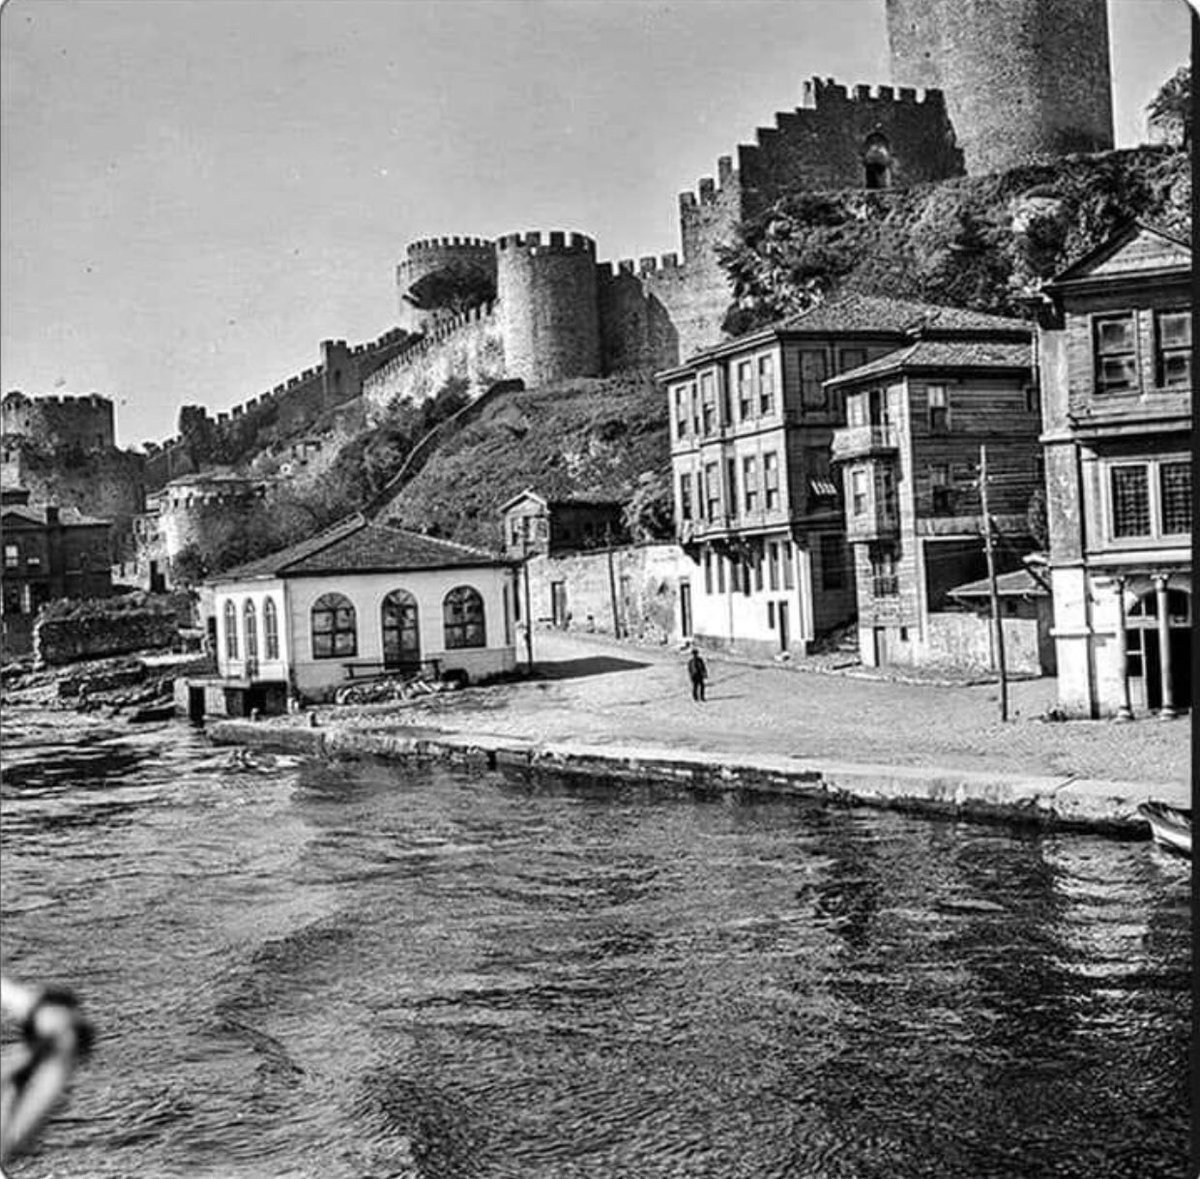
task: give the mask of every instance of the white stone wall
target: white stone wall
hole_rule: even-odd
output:
[[[244,636],[240,636],[238,661],[229,660],[225,654],[224,601],[233,598],[241,618],[242,604],[247,596],[254,597],[261,630],[263,601],[268,594],[280,595],[281,661],[267,666],[262,659],[264,648],[260,637],[259,679],[286,678],[290,670],[302,695],[323,696],[348,679],[344,663],[381,661],[383,657],[381,604],[385,596],[395,590],[407,590],[417,599],[421,659],[440,659],[443,672],[460,669],[473,680],[515,668],[514,626],[512,616],[512,571],[506,567],[484,566],[420,571],[298,578],[272,582],[256,581],[218,585],[213,602],[218,620],[218,667],[222,675],[244,674]],[[333,591],[351,600],[356,612],[357,652],[352,658],[313,658],[310,611],[319,597]],[[446,594],[457,586],[472,586],[484,599],[485,647],[445,650],[442,606]]]

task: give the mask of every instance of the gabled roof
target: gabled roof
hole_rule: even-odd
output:
[[[6,522],[14,517],[37,527],[56,526],[47,522],[45,515],[45,507],[20,504],[3,505],[1,518]],[[98,526],[109,527],[112,521],[85,515],[73,507],[65,506],[59,509],[58,525],[67,526]]]
[[[623,501],[605,498],[581,496],[550,499],[531,489],[527,489],[500,505],[499,510],[501,514],[505,514],[524,500],[533,500],[548,509],[578,507],[623,509]]]
[[[895,374],[918,371],[950,372],[959,370],[1030,371],[1032,362],[1030,342],[1017,343],[1002,341],[958,340],[928,340],[922,339],[906,347],[885,355],[869,363],[842,373],[823,383],[828,387],[852,383],[884,374]]]
[[[851,292],[781,321],[774,329],[783,332],[831,333],[840,332],[895,332],[906,334],[916,331],[961,332],[1030,332],[1030,328],[1026,321],[958,308]]]
[[[384,521],[369,520],[356,514],[307,539],[268,556],[235,567],[212,579],[214,583],[261,578],[424,570],[432,569],[505,565],[505,561],[493,552],[423,535]]]
[[[1102,243],[1075,261],[1044,285],[1042,289],[1049,292],[1064,286],[1096,280],[1134,279],[1178,271],[1191,271],[1192,253],[1189,241],[1163,228],[1133,220]]]
[[[1046,586],[1044,576],[1039,580],[1026,567],[996,576],[998,597],[1049,597],[1049,591]],[[949,595],[956,598],[985,599],[990,597],[990,582],[988,577],[953,588],[948,591]]]
[[[802,312],[765,327],[698,351],[680,365],[656,374],[660,377],[671,375],[717,358],[782,339],[816,336],[837,337],[893,336],[899,339],[919,333],[928,338],[986,335],[1012,339],[1029,336],[1032,330],[1030,323],[1024,320],[921,302],[853,292],[849,292],[823,301]]]

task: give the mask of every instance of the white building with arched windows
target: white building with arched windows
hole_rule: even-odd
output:
[[[207,684],[204,711],[236,715],[283,710],[290,690],[306,700],[327,699],[343,684],[372,676],[410,673],[423,669],[476,679],[514,670],[514,565],[493,553],[430,537],[357,514],[296,545],[230,570],[210,582],[216,625],[218,679]]]

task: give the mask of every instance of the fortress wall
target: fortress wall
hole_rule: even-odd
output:
[[[777,114],[774,127],[758,129],[755,146],[739,148],[739,172],[747,214],[757,212],[788,192],[804,189],[811,190],[902,186],[939,180],[964,173],[962,154],[956,145],[940,92],[858,86],[851,90],[833,81],[814,78],[804,84],[804,104],[794,111]],[[878,160],[886,166],[886,183],[872,182],[868,175],[868,160]]]
[[[39,444],[62,448],[76,446],[86,450],[102,450],[115,447],[115,436],[113,404],[111,399],[94,394],[78,396],[54,395],[30,397],[16,390],[5,395],[2,405],[3,436],[24,436]]]
[[[1008,169],[1050,156],[1111,149],[1114,141],[1106,0],[887,0],[887,20],[893,79],[899,86],[939,86],[945,93],[948,112],[971,175]]]
[[[498,307],[508,376],[520,379],[532,387],[568,377],[601,375],[601,349],[594,241],[582,235],[553,231],[546,235],[535,232],[502,236],[497,243],[497,279]]]
[[[415,333],[423,332],[433,324],[446,317],[438,313],[419,310],[404,298],[405,293],[422,278],[447,266],[463,267],[487,277],[494,284],[496,280],[496,256],[494,243],[485,239],[455,236],[427,239],[411,243],[406,247],[406,259],[398,264],[396,271],[398,306],[398,323],[402,329]]]
[[[407,397],[419,401],[433,395],[452,377],[468,381],[470,395],[475,396],[489,385],[505,377],[505,349],[499,319],[493,307],[480,307],[450,322],[437,325],[428,336],[407,348],[367,378],[363,384],[363,399],[367,422],[379,422],[394,401]]]
[[[652,257],[642,258],[637,264],[631,259],[597,266],[597,282],[602,361],[605,374],[636,368],[660,368],[676,363],[679,355],[679,334],[670,311],[651,285],[653,279],[662,274],[668,285],[673,278],[676,286],[681,285],[682,272],[677,255],[669,254],[659,260]]]

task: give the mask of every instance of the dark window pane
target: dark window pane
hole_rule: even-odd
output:
[[[1147,468],[1143,465],[1114,467],[1111,473],[1113,533],[1115,537],[1149,536],[1150,528],[1149,503]]]
[[[1163,463],[1160,468],[1160,484],[1162,515],[1162,529],[1165,534],[1180,534],[1190,532],[1192,523],[1191,501],[1192,493],[1191,464],[1186,462]]]

